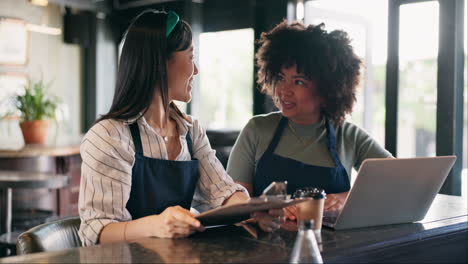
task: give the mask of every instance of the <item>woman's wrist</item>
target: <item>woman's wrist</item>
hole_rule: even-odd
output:
[[[127,229],[127,226],[130,221],[126,221],[124,224],[123,233],[123,241],[127,241],[126,233]]]
[[[148,216],[135,220],[126,222],[126,224],[124,227],[124,232],[126,241],[135,239],[139,238],[155,236],[151,232],[155,229],[151,227],[154,226],[154,222],[152,223],[148,218],[152,216]]]
[[[151,215],[139,219],[136,221],[141,221],[138,223],[139,233],[144,237],[154,237],[158,236],[153,231],[157,229],[157,226],[159,223],[158,219],[160,215]]]
[[[244,192],[240,191],[236,191],[224,201],[222,205],[228,205],[241,203],[246,202],[249,198]]]

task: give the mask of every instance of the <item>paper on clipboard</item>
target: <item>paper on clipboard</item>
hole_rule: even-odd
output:
[[[278,209],[286,207],[305,201],[306,200],[296,200],[292,199],[284,200],[267,200],[260,198],[251,198],[248,202],[244,203],[230,205],[224,206],[207,211],[200,214],[195,217],[200,221],[202,225],[206,226],[219,225],[224,225],[237,223],[245,220],[250,218],[250,213],[257,211],[263,211],[271,209]]]

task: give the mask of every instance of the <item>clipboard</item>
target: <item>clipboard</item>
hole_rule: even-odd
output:
[[[202,213],[194,217],[197,219],[205,226],[222,225],[234,224],[251,218],[250,214],[257,211],[265,211],[271,209],[279,209],[306,201],[306,199],[289,199],[285,200],[281,199],[268,200],[270,199],[261,198],[255,197],[257,198],[250,198],[247,202],[219,207]]]

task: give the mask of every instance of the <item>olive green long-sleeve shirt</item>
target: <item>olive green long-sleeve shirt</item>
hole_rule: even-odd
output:
[[[254,116],[242,130],[231,152],[227,167],[228,174],[236,181],[248,183],[252,184],[258,162],[266,150],[272,139],[276,129],[282,116],[280,112],[269,113],[269,114]],[[300,161],[306,164],[327,167],[336,167],[327,147],[327,140],[326,136],[325,119],[323,119],[319,122],[311,125],[299,125],[289,121],[283,132],[279,143],[274,151],[275,154],[285,157]],[[381,146],[365,131],[352,123],[344,122],[341,126],[336,128],[337,152],[341,162],[350,177],[353,166],[357,171],[364,159],[373,158],[382,158],[393,157],[390,153]]]

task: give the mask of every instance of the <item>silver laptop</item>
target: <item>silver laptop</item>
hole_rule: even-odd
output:
[[[425,216],[436,195],[444,182],[456,159],[456,156],[437,156],[439,157],[367,159],[362,163],[353,186],[345,202],[344,206],[340,212],[324,212],[323,225],[337,229],[343,229],[412,222],[422,220]]]

